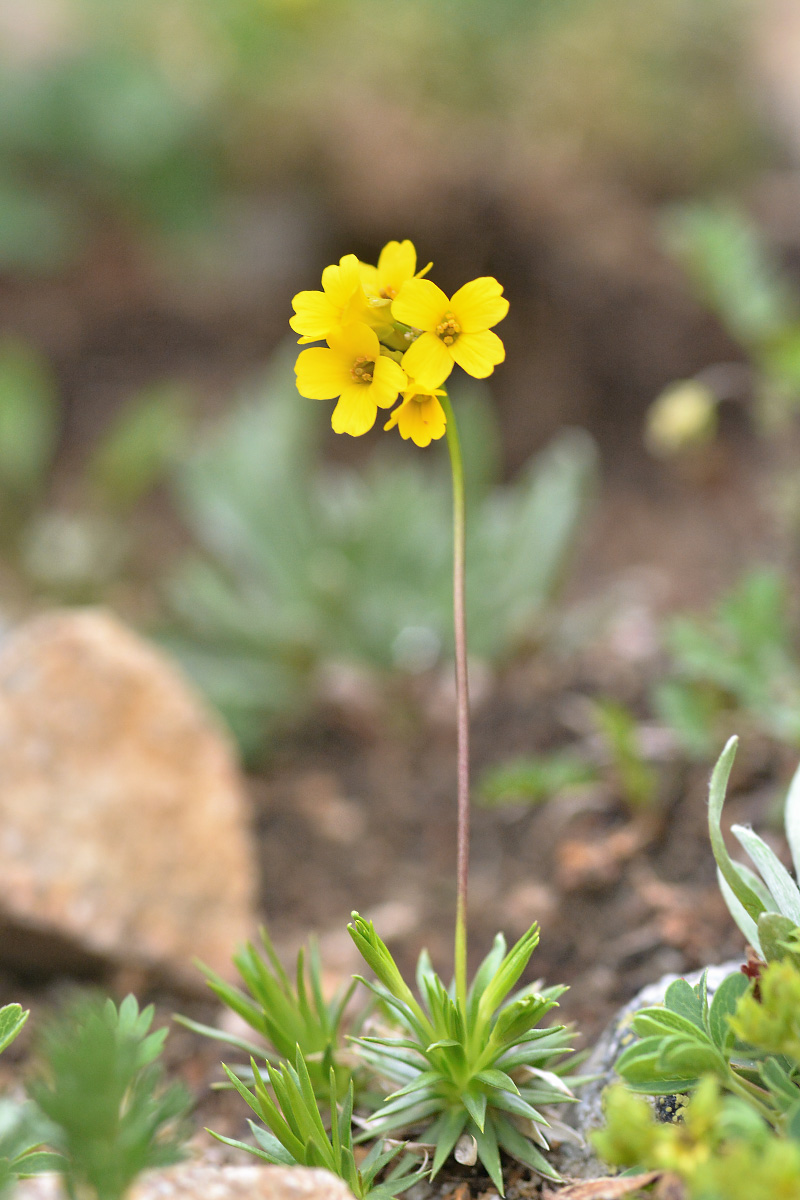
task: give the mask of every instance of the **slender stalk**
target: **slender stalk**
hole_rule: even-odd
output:
[[[456,996],[465,1005],[467,994],[467,900],[469,857],[469,708],[465,595],[465,497],[463,463],[457,425],[449,397],[442,397],[441,402],[446,415],[446,435],[451,465],[453,492],[453,595],[457,716],[457,802],[458,822],[457,845],[457,898],[455,936],[455,974]]]

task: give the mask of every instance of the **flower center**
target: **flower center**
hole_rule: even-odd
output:
[[[446,346],[452,346],[461,332],[461,327],[452,312],[447,312],[440,323],[436,328],[436,334]]]
[[[397,294],[397,289],[392,287],[387,287],[380,290],[380,296],[385,299],[393,300]]]
[[[351,368],[351,376],[356,383],[371,384],[373,379],[375,364],[374,360],[369,360],[364,356],[359,356],[354,362]]]

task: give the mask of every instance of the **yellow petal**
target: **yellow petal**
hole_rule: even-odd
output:
[[[394,409],[384,427],[384,431],[389,431],[397,425],[400,414],[406,405],[412,401],[406,399],[395,409]]]
[[[392,313],[395,320],[418,329],[430,331],[434,330],[450,307],[450,303],[444,292],[429,280],[413,278],[405,281],[392,305]]]
[[[418,447],[427,447],[432,440],[442,437],[446,429],[446,420],[444,412],[436,396],[429,396],[426,400],[420,401],[408,397],[394,412],[384,428],[389,429],[397,425],[404,440],[413,440]]]
[[[435,334],[426,332],[421,335],[409,348],[403,356],[402,365],[403,370],[414,379],[420,388],[427,392],[433,392],[442,384],[452,371],[453,363],[451,352],[455,347],[448,349]]]
[[[371,388],[358,384],[350,384],[344,390],[333,412],[331,421],[332,427],[336,433],[346,433],[352,436],[359,436],[368,432],[374,424],[377,413],[376,405],[370,396]]]
[[[312,399],[332,399],[341,394],[343,388],[352,382],[347,363],[330,349],[321,347],[301,351],[295,366],[298,390],[302,396]]]
[[[327,339],[330,347],[333,352],[351,365],[355,359],[361,357],[371,361],[377,361],[380,353],[380,347],[377,335],[368,325],[358,322],[353,322],[331,332]]]
[[[494,277],[482,277],[466,283],[453,295],[450,306],[463,331],[467,333],[475,333],[489,329],[505,317],[508,311],[509,303],[502,295],[503,288]]]
[[[359,270],[361,286],[369,293],[377,294],[379,287],[378,271],[375,266],[359,261]]]
[[[315,341],[324,339],[330,330],[336,327],[339,319],[339,311],[326,294],[320,291],[302,291],[293,297],[292,304],[296,314],[289,320],[290,328],[307,339]]]
[[[407,381],[405,373],[395,361],[382,355],[375,363],[373,382],[370,389],[374,403],[382,408],[391,407],[400,391],[406,387]]]
[[[462,333],[449,350],[456,362],[470,375],[476,378],[485,378],[493,372],[494,366],[503,361],[505,357],[505,350],[502,340],[490,330],[474,333]]]
[[[414,277],[417,258],[415,247],[409,239],[402,242],[390,241],[382,250],[379,258],[377,271],[379,288],[385,295],[395,296],[404,282]]]
[[[322,287],[334,305],[341,309],[345,307],[351,298],[355,290],[361,286],[361,278],[359,261],[353,253],[342,257],[338,265],[332,265],[325,268],[322,274]]]
[[[429,445],[431,441],[443,437],[446,431],[446,417],[441,405],[435,396],[431,396],[426,400],[421,402],[417,400],[411,402],[418,411],[407,418],[408,434],[418,447],[424,447]]]

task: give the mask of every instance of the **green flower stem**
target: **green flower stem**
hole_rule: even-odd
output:
[[[469,857],[469,710],[465,597],[465,497],[463,463],[456,419],[448,396],[442,396],[441,401],[446,417],[446,435],[451,465],[453,489],[453,596],[457,713],[457,800],[458,822],[457,847],[457,898],[455,940],[455,982],[457,999],[466,1006],[467,988],[467,900]]]

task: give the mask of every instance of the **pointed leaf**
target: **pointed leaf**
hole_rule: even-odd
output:
[[[732,737],[725,746],[712,774],[709,792],[709,831],[712,849],[718,868],[736,897],[750,917],[756,922],[765,907],[753,890],[747,886],[735,869],[726,849],[720,826],[721,814],[724,803],[727,785],[738,744],[738,738]]]
[[[776,902],[781,914],[790,918],[796,925],[800,925],[800,891],[789,873],[766,843],[752,829],[734,824],[731,831],[750,856],[760,873]]]
[[[468,1114],[462,1107],[448,1109],[442,1113],[435,1123],[427,1132],[430,1141],[436,1144],[436,1149],[431,1170],[431,1178],[435,1177],[451,1153],[468,1120]]]
[[[461,1100],[472,1120],[479,1130],[483,1131],[486,1117],[487,1101],[487,1097],[485,1093],[481,1092],[476,1093],[469,1090],[466,1090],[461,1093]]]

